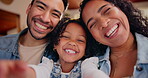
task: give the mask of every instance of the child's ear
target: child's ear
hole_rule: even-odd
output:
[[[56,51],[56,45],[54,45],[53,51]]]

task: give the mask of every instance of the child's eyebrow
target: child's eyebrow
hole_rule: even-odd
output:
[[[86,36],[84,35],[79,35],[85,38],[86,40]]]
[[[69,33],[71,33],[65,30],[63,33],[66,33],[64,32]]]

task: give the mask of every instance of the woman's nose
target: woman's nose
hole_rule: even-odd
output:
[[[97,18],[97,25],[100,25],[98,26],[100,30],[101,29],[102,31],[102,29],[107,27],[109,22],[109,19],[105,17],[101,17]]]

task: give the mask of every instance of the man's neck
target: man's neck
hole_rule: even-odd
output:
[[[29,46],[29,47],[41,45],[46,43],[47,41],[47,39],[46,39],[37,40],[31,36],[30,32],[27,32],[27,33],[21,36],[19,40],[20,44],[24,45],[25,46]]]

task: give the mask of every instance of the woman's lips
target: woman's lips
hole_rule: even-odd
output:
[[[119,26],[120,25],[116,24],[105,34],[105,37],[109,38],[113,36],[116,32]]]

